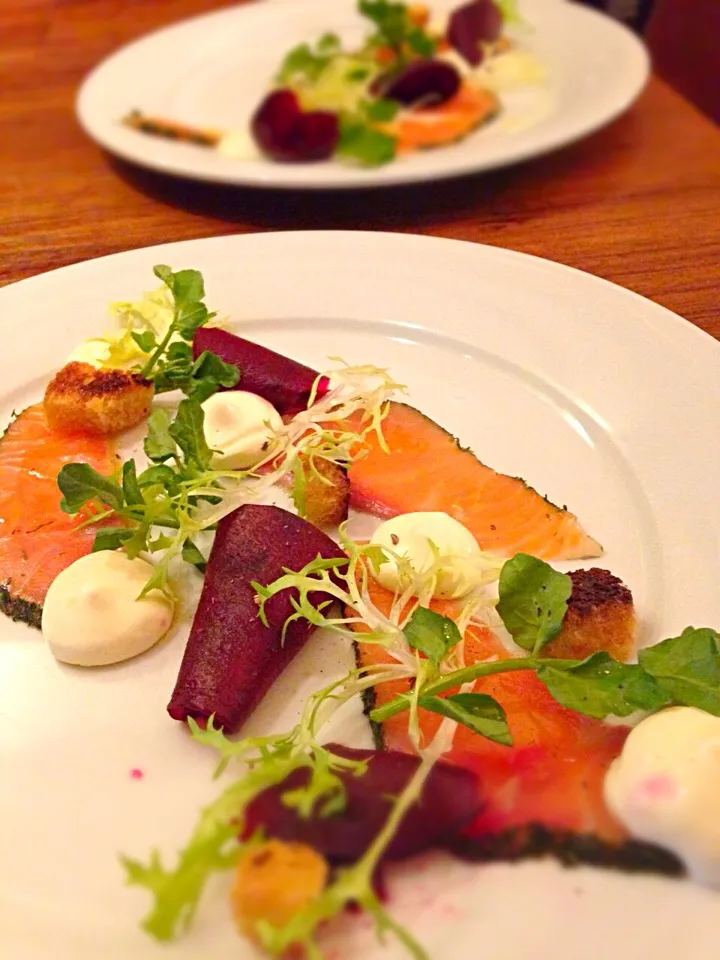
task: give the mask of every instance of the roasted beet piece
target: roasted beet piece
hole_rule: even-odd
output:
[[[337,114],[327,111],[317,111],[303,112],[296,94],[289,89],[279,89],[269,94],[259,106],[251,121],[252,133],[263,152],[273,159],[282,162],[307,162],[325,160],[333,154],[339,138],[339,123]]]
[[[299,570],[319,556],[324,558],[345,557],[337,544],[307,521],[275,506],[247,504],[220,521],[208,564],[203,589],[168,710],[173,719],[182,721],[190,717],[204,723],[214,713],[216,725],[233,732],[244,722],[278,676],[303,646],[313,628],[305,619],[293,620],[282,639],[283,625],[294,612],[290,599],[297,591],[286,590],[272,598],[266,605],[268,627],[259,619],[256,595],[251,580],[266,586],[283,575],[284,569]],[[311,601],[318,604],[329,598],[320,592]]]
[[[271,403],[283,415],[296,413],[306,407],[315,381],[318,375],[316,371],[260,345],[218,328],[200,327],[195,334],[193,342],[193,355],[196,360],[205,350],[215,354],[227,363],[234,365],[240,373],[240,379],[234,388],[257,394]],[[324,396],[329,386],[327,379],[319,383],[318,396]]]
[[[381,78],[374,89],[381,97],[397,101],[408,106],[418,103],[424,106],[437,106],[452,98],[457,92],[461,83],[460,74],[452,64],[439,60],[428,59],[410,62],[398,72]]]
[[[482,62],[483,54],[480,44],[484,42],[490,43],[498,39],[502,30],[503,19],[500,10],[492,0],[473,0],[454,11],[450,17],[447,38],[452,47],[472,65],[477,66]]]
[[[394,751],[359,750],[331,743],[327,748],[340,756],[369,762],[366,773],[361,776],[340,772],[346,791],[345,809],[332,816],[304,818],[282,802],[283,793],[307,783],[307,770],[294,771],[282,784],[265,790],[250,804],[246,813],[244,835],[248,836],[260,828],[269,838],[306,843],[324,855],[331,864],[352,863],[363,855],[386,821],[392,801],[404,788],[420,762],[417,756]],[[463,828],[473,820],[483,806],[476,775],[460,767],[440,762],[434,767],[425,783],[420,799],[410,808],[384,855],[384,860],[401,860],[429,849],[447,847],[456,842]]]

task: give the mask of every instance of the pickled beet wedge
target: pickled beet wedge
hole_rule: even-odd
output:
[[[285,623],[294,612],[292,600],[298,591],[284,590],[266,603],[267,627],[261,620],[253,580],[265,586],[282,576],[286,569],[299,570],[319,556],[327,559],[345,556],[336,543],[311,524],[295,515],[275,506],[246,504],[220,521],[207,567],[203,589],[168,710],[173,720],[184,721],[191,717],[202,725],[215,714],[215,725],[233,733],[246,720],[277,678],[303,646],[314,628],[304,619],[294,620],[282,636]],[[310,594],[312,603],[317,605],[329,598],[325,593]]]
[[[306,408],[318,373],[310,368],[258,344],[219,328],[200,327],[195,334],[193,342],[193,355],[196,360],[206,349],[238,369],[241,378],[233,388],[257,394],[272,404],[281,415],[292,415]],[[323,377],[318,384],[317,397],[323,397],[329,388],[329,381]]]
[[[439,60],[428,59],[411,62],[398,72],[379,79],[372,91],[381,97],[397,101],[407,106],[418,104],[429,107],[440,105],[453,97],[457,92],[461,84],[460,74],[452,64]]]
[[[489,43],[498,39],[502,31],[503,19],[500,10],[492,0],[474,0],[456,9],[451,15],[448,26],[447,39],[451,46],[473,66],[477,66],[482,62],[484,54],[480,45],[483,41]]]
[[[350,772],[338,772],[347,793],[344,810],[326,817],[319,812],[308,818],[301,817],[295,809],[284,804],[282,798],[286,792],[304,785],[308,779],[308,770],[296,770],[280,784],[265,790],[254,799],[247,808],[243,836],[248,837],[260,828],[270,838],[306,843],[322,854],[332,865],[353,862],[364,854],[387,820],[393,798],[399,795],[421,762],[417,756],[396,751],[380,751],[350,748],[332,743],[326,748],[343,757],[367,762],[367,771],[359,777]],[[384,860],[401,860],[432,848],[445,848],[457,842],[460,833],[479,813],[483,805],[476,775],[460,767],[441,762],[435,765],[425,783],[419,801],[410,807],[384,855]]]
[[[269,94],[259,106],[251,121],[251,130],[256,141],[264,153],[272,159],[282,162],[298,163],[325,160],[332,156],[339,138],[339,122],[337,114],[327,111],[314,111],[304,112],[295,93],[287,89],[279,89]]]

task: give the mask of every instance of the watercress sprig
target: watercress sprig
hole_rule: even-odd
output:
[[[203,301],[205,294],[203,277],[199,271],[191,269],[176,271],[165,265],[155,265],[153,272],[166,286],[172,297],[173,319],[160,339],[151,329],[132,331],[131,337],[147,358],[137,371],[142,377],[153,381],[156,394],[178,390],[201,403],[222,387],[226,388],[235,386],[241,376],[237,368],[225,362],[219,357],[205,350],[195,361],[193,357],[192,342],[195,332],[217,314],[210,312]]]
[[[682,634],[640,652],[638,664],[618,662],[608,652],[598,651],[582,661],[539,656],[541,650],[560,631],[570,593],[567,577],[536,558],[520,554],[505,563],[500,577],[498,611],[506,628],[518,645],[531,651],[530,656],[477,663],[452,671],[427,676],[421,689],[394,699],[371,712],[371,720],[381,723],[406,710],[411,710],[414,699],[418,698],[421,706],[447,715],[449,709],[436,704],[440,695],[487,676],[521,670],[533,670],[555,699],[568,709],[599,719],[611,716],[627,717],[638,711],[651,712],[670,705],[692,706],[720,716],[720,635],[712,629],[688,627]],[[431,637],[423,636],[423,653],[441,648],[451,631],[451,622],[439,623],[446,618],[429,621],[424,613],[422,622],[430,628]]]
[[[84,523],[96,525],[95,550],[124,548],[130,556],[166,551],[145,591],[156,588],[170,592],[168,576],[171,561],[178,556],[203,571],[206,561],[193,539],[201,531],[214,529],[218,521],[245,503],[253,502],[286,475],[297,475],[297,468],[318,458],[346,465],[362,453],[363,439],[375,431],[382,446],[382,422],[389,398],[401,387],[379,368],[359,366],[333,372],[340,385],[318,399],[313,392],[307,409],[297,414],[281,431],[261,462],[249,470],[217,470],[212,467],[212,452],[208,447],[203,430],[204,416],[199,396],[194,395],[181,401],[174,417],[161,406],[150,415],[144,449],[151,465],[138,474],[134,460],[125,461],[118,475],[104,477],[85,463],[65,464],[58,476],[62,510],[74,516],[89,507]],[[348,419],[359,414],[360,425],[355,429],[348,428]],[[296,506],[301,516],[304,511],[303,496],[296,496]],[[101,521],[112,523],[111,517],[119,522],[110,526],[99,526]]]
[[[150,416],[144,448],[151,465],[138,474],[134,459],[127,460],[116,477],[104,477],[86,463],[65,464],[58,476],[58,485],[62,493],[61,509],[72,516],[89,507],[93,508],[88,519],[94,523],[110,516],[119,521],[117,525],[97,527],[93,550],[110,550],[122,547],[131,558],[143,552],[165,553],[145,591],[156,588],[169,592],[168,573],[171,560],[177,555],[203,571],[206,560],[192,538],[202,528],[193,521],[193,509],[202,501],[215,502],[222,492],[220,481],[228,474],[210,469],[212,453],[206,442],[203,429],[204,413],[198,400],[187,398],[180,402],[174,418],[163,408],[156,409]],[[163,528],[173,531],[172,535],[161,532]]]

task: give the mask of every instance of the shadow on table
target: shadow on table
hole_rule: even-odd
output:
[[[454,179],[401,186],[365,188],[360,190],[276,190],[258,187],[248,188],[201,182],[154,172],[108,155],[108,161],[116,173],[133,188],[163,203],[191,213],[212,217],[222,221],[256,226],[260,229],[406,229],[452,222],[474,213],[486,220],[519,220],[537,210],[540,195],[544,204],[551,202],[553,190],[584,161],[589,146],[587,141],[557,153],[512,167]]]

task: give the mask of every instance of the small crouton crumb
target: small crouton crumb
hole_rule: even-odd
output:
[[[231,893],[231,900],[234,918],[240,932],[251,939],[256,939],[256,928],[259,921],[265,921],[275,927],[282,927],[299,911],[321,894],[327,882],[329,867],[327,861],[315,850],[304,844],[268,840],[250,849],[238,864]]]

